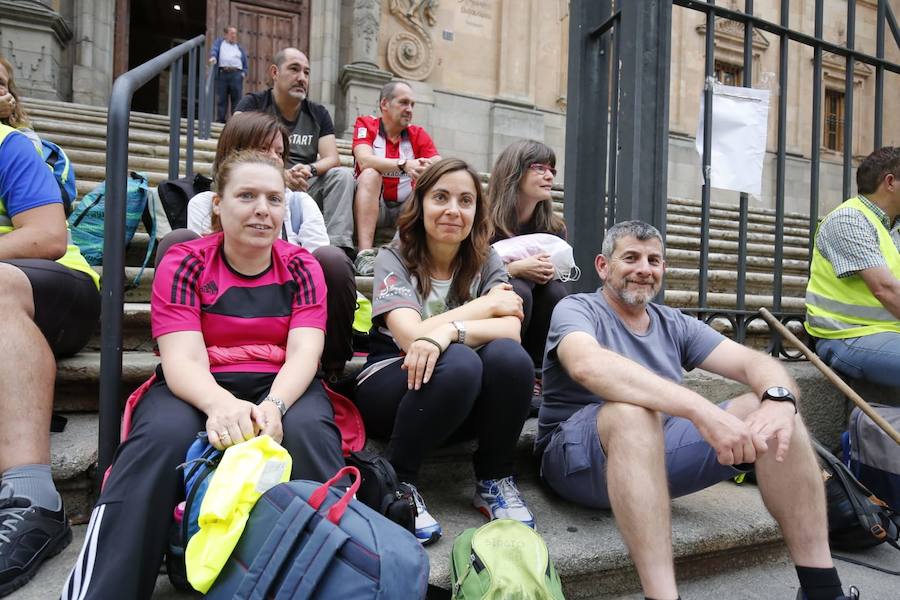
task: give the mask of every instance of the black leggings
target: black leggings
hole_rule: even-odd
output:
[[[116,598],[147,599],[151,596],[165,549],[174,506],[183,496],[183,473],[177,469],[198,431],[205,431],[206,415],[175,396],[161,378],[148,390],[135,410],[131,434],[116,450],[111,471],[93,513],[82,553],[64,593],[63,598],[79,587],[85,600]],[[340,432],[334,421],[332,405],[319,380],[314,379],[309,387],[289,409],[282,420],[284,436],[282,445],[292,456],[291,478],[325,481],[343,467]],[[219,384],[239,398],[257,403],[265,397],[275,377],[275,373],[218,373],[213,376]]]
[[[531,361],[521,345],[510,339],[497,339],[476,350],[454,342],[440,357],[430,381],[417,391],[407,390],[407,372],[401,369],[402,361],[395,362],[367,378],[358,388],[356,399],[368,432],[375,437],[390,438],[385,454],[402,480],[414,484],[425,455],[445,442],[455,433],[477,439],[478,446],[473,458],[476,479],[499,478],[513,474],[516,444],[529,410],[533,379],[533,369]]]
[[[546,342],[553,310],[558,302],[569,293],[563,283],[555,279],[545,284],[538,284],[529,280],[517,278],[511,278],[510,283],[517,294],[522,298],[524,317],[521,331],[522,345],[531,357],[535,368],[541,369]]]

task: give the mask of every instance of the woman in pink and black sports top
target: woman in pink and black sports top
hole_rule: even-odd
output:
[[[117,451],[108,480],[94,510],[82,553],[63,592],[63,598],[80,594],[79,598],[150,598],[163,555],[173,509],[182,494],[178,467],[199,430],[206,430],[212,444],[222,449],[264,432],[283,444],[293,457],[292,479],[326,480],[344,465],[340,436],[330,400],[315,376],[324,341],[326,289],[319,263],[303,248],[278,239],[284,212],[285,188],[281,166],[274,160],[253,150],[232,154],[218,167],[213,207],[218,233],[170,247],[155,274],[151,304],[153,336],[158,340],[161,360],[156,380],[134,410],[131,433]]]

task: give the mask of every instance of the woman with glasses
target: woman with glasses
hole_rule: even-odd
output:
[[[532,140],[520,140],[505,148],[498,158],[492,170],[487,194],[491,211],[491,219],[495,231],[492,242],[525,234],[549,233],[565,239],[566,231],[563,220],[554,214],[551,195],[556,169],[555,151],[543,143]],[[536,370],[535,397],[539,403],[540,370],[551,316],[555,305],[569,292],[558,279],[549,254],[542,252],[523,259],[511,261],[506,265],[513,288],[523,301],[524,316],[521,333],[522,344],[531,357]]]

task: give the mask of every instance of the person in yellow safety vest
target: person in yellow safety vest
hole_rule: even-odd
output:
[[[900,147],[883,147],[866,157],[856,171],[858,195],[847,200],[826,216],[818,227],[806,295],[806,331],[816,339],[816,351],[832,368],[849,377],[892,387],[900,387],[900,309]]]
[[[0,124],[0,318],[0,475],[0,597],[8,595],[31,579],[43,561],[64,549],[72,537],[61,498],[51,477],[49,433],[56,372],[55,356],[73,355],[85,345],[98,321],[100,310],[99,278],[82,257],[77,247],[67,242],[66,220],[59,186],[30,139],[9,125]],[[8,83],[6,69],[0,69],[0,96],[5,95]]]

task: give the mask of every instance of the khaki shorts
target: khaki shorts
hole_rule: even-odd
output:
[[[582,408],[557,427],[543,453],[541,464],[541,476],[560,496],[575,503],[594,508],[610,508],[606,476],[607,457],[600,443],[596,424],[597,414],[603,404],[591,404]],[[747,471],[753,465],[743,465],[739,467],[722,465],[718,462],[715,451],[703,438],[690,420],[666,415],[663,421],[663,429],[665,444],[665,463],[671,497],[683,496],[708,487]],[[723,410],[727,403],[721,403]]]

